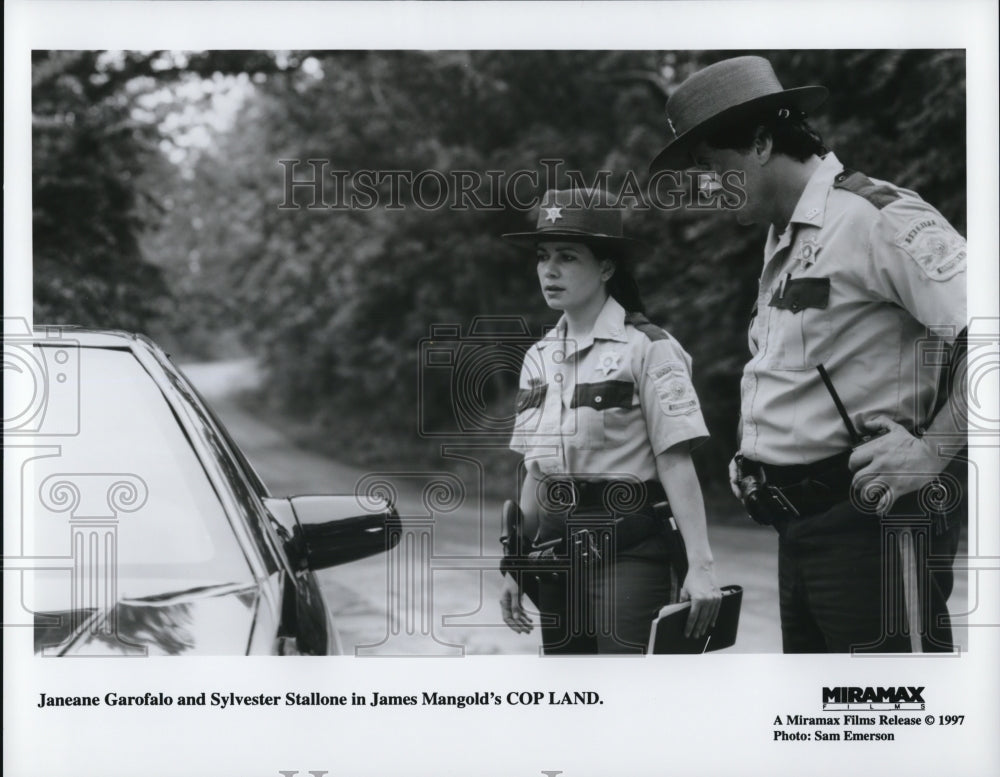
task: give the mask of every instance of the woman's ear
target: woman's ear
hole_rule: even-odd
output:
[[[600,270],[601,281],[608,282],[615,272],[615,265],[611,260],[605,259],[601,261]]]

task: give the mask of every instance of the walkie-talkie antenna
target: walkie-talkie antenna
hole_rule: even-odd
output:
[[[863,438],[859,435],[850,418],[823,364],[818,364],[817,370],[837,409],[847,429],[851,441],[852,447],[859,445],[863,442]]]

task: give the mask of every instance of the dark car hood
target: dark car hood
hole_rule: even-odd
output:
[[[260,591],[255,583],[207,586],[139,599],[121,599],[107,613],[94,609],[65,612],[35,613],[35,652],[50,655],[110,656],[143,655],[242,655],[248,652],[260,602]]]

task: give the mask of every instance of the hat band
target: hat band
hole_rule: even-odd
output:
[[[616,235],[605,233],[597,233],[582,229],[571,227],[563,227],[556,224],[551,226],[545,226],[537,228],[536,232],[540,234],[551,232],[552,233],[569,234],[594,237],[603,238],[608,238],[621,239],[622,235]]]

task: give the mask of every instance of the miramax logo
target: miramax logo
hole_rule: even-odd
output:
[[[823,687],[822,692],[823,710],[846,710],[859,709],[882,710],[925,710],[925,704],[922,694],[925,687],[902,686],[892,687],[872,687],[841,686],[837,687]]]

